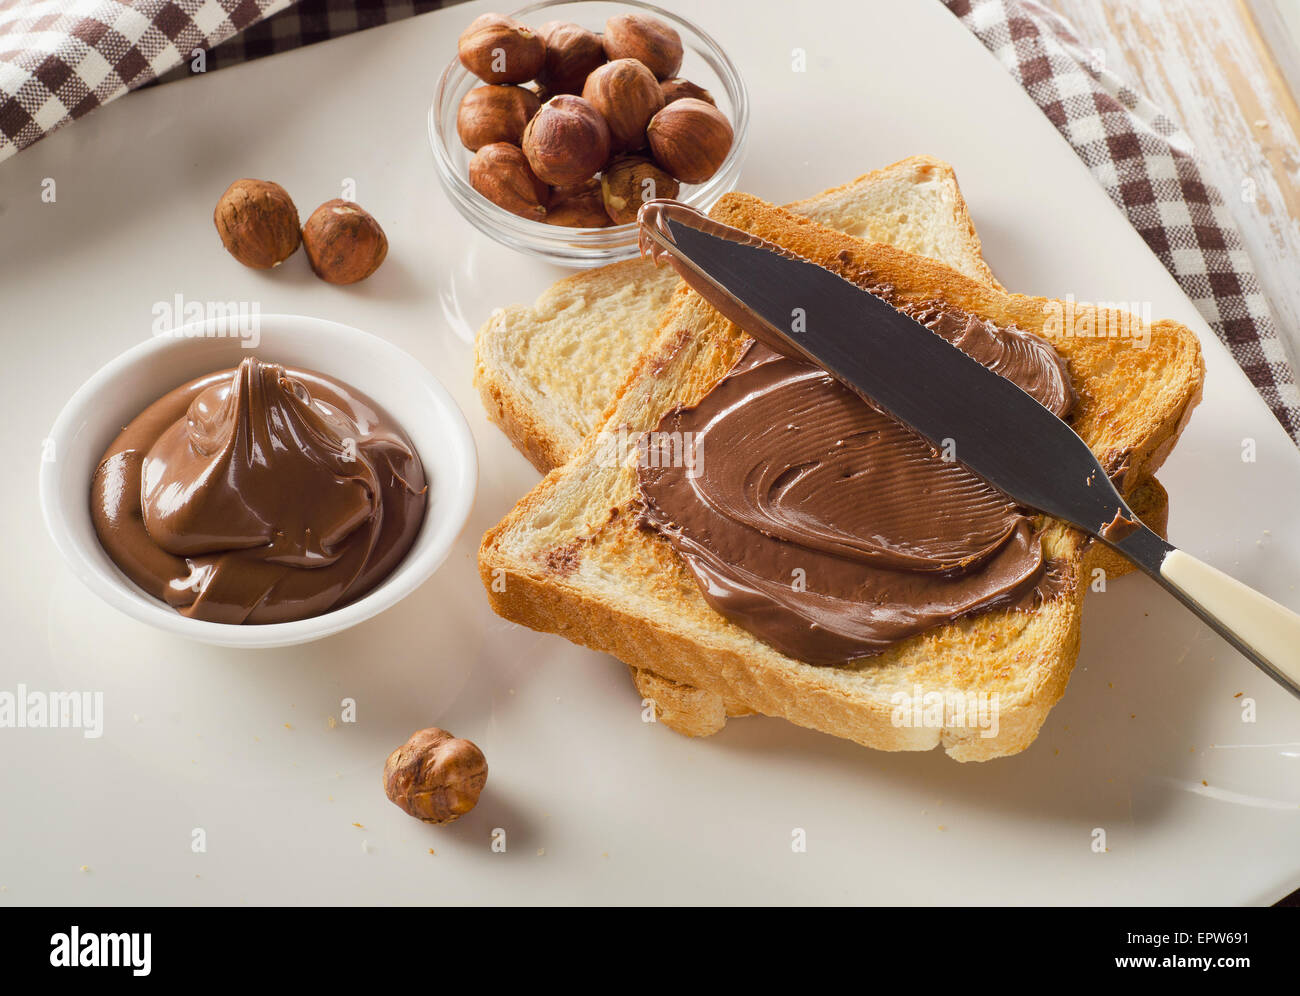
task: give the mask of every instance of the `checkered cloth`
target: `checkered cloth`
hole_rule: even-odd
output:
[[[1065,138],[1187,294],[1292,437],[1300,443],[1300,392],[1242,239],[1219,191],[1204,180],[1187,133],[1105,68],[1099,55],[1082,44],[1066,21],[1031,0],[943,0],[947,6],[1007,68]]]
[[[1065,137],[1224,341],[1284,427],[1300,443],[1300,394],[1244,245],[1219,192],[1204,181],[1186,133],[1101,65],[1096,53],[1082,44],[1065,21],[1031,0],[942,0],[1015,77]],[[434,9],[454,0],[261,0],[0,0],[0,161],[48,133],[132,88],[279,52]]]
[[[0,161],[16,153],[62,125],[147,82],[184,61],[197,58],[202,64],[206,50],[255,22],[288,6],[291,0],[0,0]]]

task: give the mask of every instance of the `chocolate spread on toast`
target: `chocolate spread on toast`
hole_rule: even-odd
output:
[[[638,469],[644,524],[662,534],[682,556],[708,602],[725,616],[788,656],[815,664],[839,664],[881,652],[893,643],[963,616],[1005,606],[1030,606],[1051,595],[1060,582],[1045,557],[1032,517],[996,489],[812,364],[755,340],[730,371],[697,405],[671,410],[642,444],[649,449],[669,439],[687,459],[642,458]],[[989,368],[1013,381],[1061,418],[1077,403],[1065,363],[1048,342],[936,303],[905,308],[910,315]],[[749,332],[742,309],[728,299],[723,313]],[[692,275],[677,267],[693,288]]]

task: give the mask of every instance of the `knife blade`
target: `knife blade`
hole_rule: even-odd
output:
[[[643,205],[639,219],[643,252],[656,259],[665,255],[688,284],[741,329],[780,352],[798,356],[819,367],[1026,508],[1060,519],[1111,545],[1167,589],[1273,679],[1300,698],[1300,616],[1169,544],[1138,521],[1091,450],[1070,426],[1011,381],[995,373],[882,298],[814,262],[673,201],[655,200]]]

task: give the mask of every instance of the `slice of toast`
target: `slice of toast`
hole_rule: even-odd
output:
[[[538,469],[544,472],[565,462],[583,438],[602,420],[637,357],[649,346],[678,281],[671,271],[637,259],[562,279],[531,305],[500,309],[477,335],[475,381],[489,416]],[[980,243],[951,165],[930,156],[913,156],[788,206],[790,210],[864,240],[886,243],[938,260],[979,281],[1001,287],[982,257]],[[659,722],[692,737],[717,732],[730,717],[749,714],[749,709],[708,692],[662,678],[645,669],[632,668],[633,679],[643,698],[654,704]],[[1129,503],[1146,524],[1164,536],[1168,510],[1167,496],[1157,481],[1150,480],[1137,485]],[[1097,566],[1113,578],[1132,571],[1130,563],[1106,547],[1097,548]]]
[[[956,760],[982,760],[1014,753],[1028,747],[1063,690],[1077,654],[1081,605],[1100,548],[1077,530],[1047,519],[1042,536],[1045,552],[1062,564],[1067,582],[1057,595],[1031,611],[1006,608],[955,621],[896,644],[882,654],[842,667],[815,667],[784,656],[712,610],[666,540],[636,526],[635,468],[629,463],[609,467],[600,436],[591,434],[566,465],[553,471],[483,538],[479,568],[494,609],[506,618],[613,654],[637,669],[650,670],[669,700],[677,685],[715,695],[722,708],[757,711],[885,750],[921,750],[940,745]],[[1068,361],[1081,402],[1070,422],[1113,473],[1125,466],[1124,482],[1136,489],[1166,457],[1200,395],[1203,365],[1196,336],[1175,322],[1152,324],[1147,349],[1130,339],[1054,338],[1053,343]],[[867,244],[745,195],[731,194],[720,200],[713,216],[780,244],[852,279],[892,288],[895,301],[934,302],[1043,335],[1053,302],[1004,292],[934,261],[881,244]],[[679,288],[657,334],[610,411],[605,427],[632,435],[652,429],[672,407],[696,403],[734,364],[745,337],[693,292]],[[977,695],[997,696],[996,734],[945,708],[941,724],[906,725],[896,706],[916,693],[937,693],[949,705]],[[1093,327],[1120,327],[1133,316],[1093,312]],[[691,716],[701,715],[698,703],[685,703]]]

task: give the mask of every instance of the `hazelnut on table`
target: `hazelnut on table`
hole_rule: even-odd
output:
[[[386,796],[406,813],[424,822],[437,825],[450,823],[474,809],[487,780],[488,766],[482,751],[469,740],[458,738],[441,728],[428,728],[413,733],[407,742],[390,754],[384,767],[383,782]]]
[[[225,248],[239,262],[251,268],[266,269],[277,266],[294,253],[300,242],[299,220],[296,206],[285,189],[274,182],[246,178],[234,181],[222,195],[214,210],[214,223]]]
[[[382,227],[368,212],[350,201],[335,199],[318,206],[302,229],[302,241],[313,271],[326,282],[337,284],[351,284],[367,278],[377,270],[387,256],[388,242]]]

